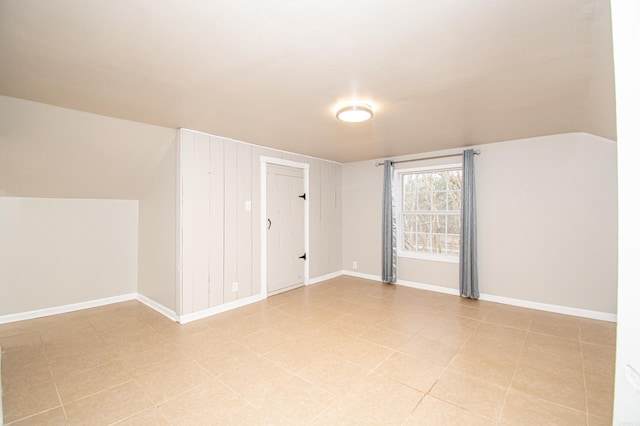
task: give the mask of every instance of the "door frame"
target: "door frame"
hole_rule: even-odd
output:
[[[267,168],[268,164],[286,166],[303,170],[304,192],[306,195],[306,201],[304,204],[304,248],[307,258],[304,262],[304,285],[308,285],[309,281],[309,261],[310,257],[309,250],[309,204],[310,200],[309,189],[309,164],[292,161],[279,158],[264,156],[260,156],[260,206],[261,210],[260,214],[261,226],[260,224],[261,236],[261,257],[260,261],[261,279],[261,299],[267,298],[267,199]]]

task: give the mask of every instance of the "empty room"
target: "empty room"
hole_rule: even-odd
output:
[[[637,201],[640,92],[638,59],[640,5],[628,0],[355,1],[152,0],[0,0],[0,424],[15,425],[402,425],[640,425],[640,338]]]

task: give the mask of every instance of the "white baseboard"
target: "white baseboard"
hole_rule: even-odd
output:
[[[258,295],[249,297],[241,299],[237,301],[228,303],[193,313],[185,315],[180,316],[178,320],[180,324],[184,324],[200,319],[224,312],[257,302],[265,298],[260,294]]]
[[[32,319],[71,312],[125,301],[135,300],[137,295],[136,293],[131,293],[123,295],[110,297],[89,301],[54,307],[36,310],[13,314],[4,315],[0,316],[0,324]]]
[[[612,322],[616,322],[618,318],[616,314],[551,304],[493,295],[484,293],[480,293],[480,300],[545,311]],[[396,284],[413,288],[454,295],[459,295],[458,289],[429,284],[415,282],[403,280],[398,280]],[[346,270],[342,272],[346,275],[380,282],[381,278],[375,275],[365,274]]]
[[[339,271],[320,276],[310,279],[306,285],[311,285],[331,279],[344,275],[344,271]]]
[[[447,294],[452,295],[459,296],[459,291],[456,289],[431,284],[421,283],[404,280],[397,280],[396,284],[408,287],[424,290]]]
[[[492,295],[481,293],[480,298],[482,300],[539,310],[575,316],[599,320],[611,322],[617,322],[617,314],[564,306],[524,300]]]
[[[442,293],[454,295],[459,295],[458,290],[446,287],[435,285],[404,280],[398,280],[395,284],[418,289]],[[344,275],[365,279],[374,281],[381,282],[381,277],[376,275],[367,274],[351,271],[346,270],[343,271]]]
[[[376,275],[366,274],[349,270],[343,270],[342,273],[344,275],[365,279],[373,281],[381,282],[381,277]]]
[[[162,305],[143,295],[138,293],[137,296],[137,300],[145,305],[161,314],[175,322],[178,322],[178,316],[175,312],[168,308]]]
[[[137,300],[172,320],[183,324],[220,313],[263,300],[264,296],[260,294],[190,314],[179,316],[173,311],[141,294],[132,293],[128,294],[44,309],[0,316],[0,324],[32,319],[86,309],[131,300]],[[616,314],[538,302],[480,293],[480,300],[539,310],[612,322],[617,322]],[[344,275],[380,282],[380,277],[375,275],[361,273],[347,270],[343,270],[315,278],[309,281],[308,286]],[[458,290],[447,287],[404,280],[398,280],[396,284],[408,287],[453,295],[459,295]]]

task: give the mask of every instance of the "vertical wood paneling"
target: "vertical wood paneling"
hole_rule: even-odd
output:
[[[333,163],[324,163],[321,167],[321,180],[320,184],[321,188],[321,220],[320,224],[321,230],[321,238],[322,255],[320,259],[320,275],[324,275],[329,273],[329,259],[331,250],[334,249],[334,228],[335,222],[334,218],[335,204],[335,186],[333,170]]]
[[[314,160],[309,160],[309,173],[310,189],[309,187],[310,229],[310,252],[309,256],[310,278],[322,275],[321,270],[321,264],[320,260],[323,256],[324,249],[322,245],[322,223],[321,219],[322,189],[320,183],[322,161]]]
[[[246,201],[252,202],[252,157],[251,146],[246,144],[237,144],[237,191],[237,260],[237,278],[239,286],[237,297],[241,299],[252,295],[252,217],[250,211],[246,211],[245,206]]]
[[[194,225],[191,202],[195,197],[195,186],[193,180],[194,144],[194,132],[183,131],[181,135],[180,146],[180,157],[181,163],[180,168],[182,179],[181,195],[182,203],[181,233],[182,243],[182,267],[181,269],[182,277],[180,285],[182,286],[182,305],[181,314],[187,314],[194,312],[192,303],[193,299],[194,269],[194,258],[195,248],[193,244]]]
[[[335,191],[334,204],[334,223],[332,227],[333,233],[332,237],[334,241],[330,250],[329,273],[335,272],[343,269],[342,262],[342,190],[342,165],[337,164],[333,164],[335,174],[334,185],[333,187]]]
[[[194,137],[193,179],[192,183],[195,192],[190,203],[192,210],[193,232],[191,236],[194,249],[194,267],[193,312],[209,308],[209,255],[210,251],[208,234],[210,225],[209,216],[209,197],[202,194],[209,194],[209,136],[197,132]]]
[[[224,140],[224,147],[225,175],[224,184],[225,201],[224,212],[224,284],[223,297],[224,303],[231,302],[237,300],[237,292],[232,292],[232,283],[237,281],[237,225],[238,221],[237,202],[237,143],[229,140]]]
[[[224,285],[224,222],[225,208],[224,195],[225,191],[224,182],[224,140],[220,138],[209,136],[210,150],[209,164],[210,170],[209,193],[210,231],[209,235],[210,241],[209,274],[209,307],[217,306],[223,303],[224,299],[223,295]]]
[[[182,210],[181,224],[182,261],[181,268],[182,314],[188,314],[259,294],[261,290],[261,269],[260,162],[261,155],[310,164],[309,206],[310,210],[310,278],[341,270],[341,233],[340,166],[336,164],[216,137],[185,130],[181,133],[180,150],[181,206]],[[245,201],[251,201],[251,213],[245,210]],[[232,282],[238,282],[238,292],[232,292]]]

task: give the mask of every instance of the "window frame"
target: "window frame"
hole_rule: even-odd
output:
[[[452,163],[436,165],[397,169],[394,170],[394,188],[397,195],[395,203],[397,207],[394,214],[397,226],[397,257],[453,263],[459,263],[459,255],[432,253],[409,251],[404,249],[404,222],[403,218],[404,208],[404,198],[403,175],[423,172],[427,172],[431,173],[439,171],[452,170],[462,170],[462,162],[458,163]]]

